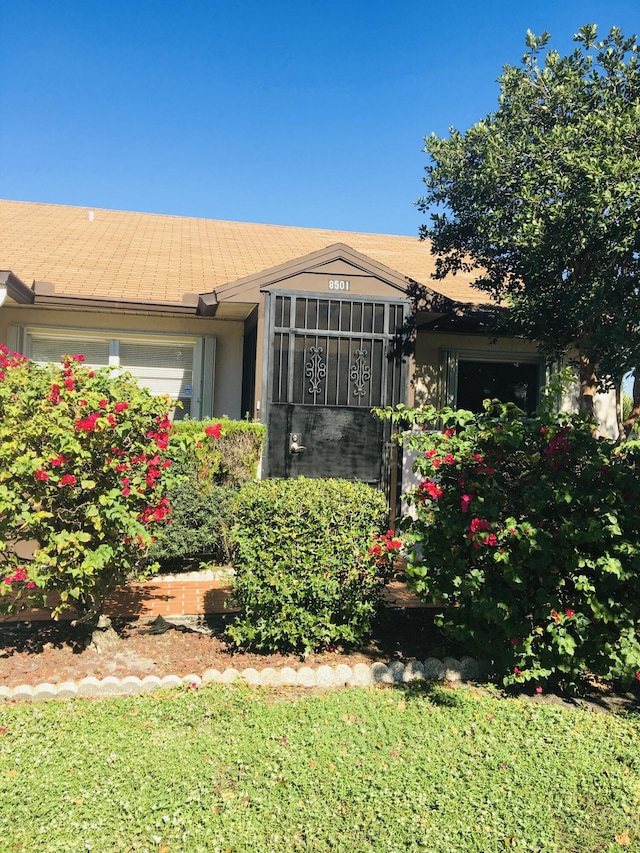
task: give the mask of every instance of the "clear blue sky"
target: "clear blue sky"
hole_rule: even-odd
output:
[[[573,48],[571,36],[584,23],[598,23],[602,35],[615,23],[628,35],[640,30],[639,0],[542,0],[532,3],[504,0],[437,2],[433,0],[297,0],[22,0],[0,3],[0,198],[259,222],[414,235],[423,219],[412,203],[421,194],[425,134],[446,134],[450,125],[463,130],[495,108],[498,89],[495,81],[505,63],[517,63],[523,52],[526,29],[553,34],[552,45],[564,54]]]

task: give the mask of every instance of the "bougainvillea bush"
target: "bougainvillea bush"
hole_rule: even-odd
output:
[[[640,444],[632,441],[620,447],[593,434],[593,424],[583,416],[556,412],[549,397],[531,418],[512,405],[488,400],[483,414],[432,408],[387,412],[397,423],[414,427],[399,439],[418,454],[415,469],[422,481],[408,495],[413,510],[401,522],[408,557],[407,578],[412,589],[424,599],[444,605],[437,619],[449,634],[466,644],[473,653],[491,660],[506,684],[553,681],[569,684],[586,672],[632,680],[640,670]]]
[[[155,528],[170,512],[164,489],[170,463],[167,457],[171,425],[167,414],[168,398],[156,397],[138,387],[132,375],[118,375],[109,368],[89,369],[81,355],[64,357],[62,365],[37,365],[4,347],[0,347],[0,612],[13,612],[27,606],[44,605],[57,592],[60,602],[53,605],[54,616],[70,604],[79,613],[79,621],[94,622],[100,614],[106,596],[131,575],[140,570]],[[35,539],[35,552],[30,560],[19,557],[13,545]]]

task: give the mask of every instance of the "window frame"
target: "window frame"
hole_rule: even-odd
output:
[[[444,405],[456,409],[458,396],[458,374],[460,361],[471,361],[504,364],[518,364],[523,363],[537,365],[539,370],[539,383],[536,402],[540,402],[540,389],[547,380],[545,362],[544,358],[535,353],[516,353],[504,350],[489,352],[482,350],[454,349],[448,348],[441,350],[440,354],[443,382],[440,395]]]
[[[109,354],[107,367],[120,368],[119,348],[121,342],[136,344],[166,346],[177,345],[193,347],[191,404],[189,418],[196,419],[213,416],[215,361],[215,336],[205,335],[184,335],[171,333],[118,330],[113,328],[103,329],[85,329],[77,327],[66,327],[39,325],[14,326],[13,334],[17,350],[21,351],[27,358],[31,358],[33,337],[38,337],[51,340],[65,340],[71,344],[74,340],[80,342],[93,339],[108,342]],[[189,399],[184,395],[180,399]]]

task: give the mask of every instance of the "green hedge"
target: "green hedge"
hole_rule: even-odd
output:
[[[174,424],[177,441],[172,442],[171,456],[178,472],[194,478],[205,488],[214,485],[238,486],[250,481],[255,480],[266,434],[266,427],[261,423],[223,418],[198,421],[194,420],[184,420]],[[222,424],[221,437],[214,442],[202,443],[202,446],[180,447],[179,440],[182,435],[196,437],[209,425]]]
[[[202,421],[187,420],[174,423],[176,433],[170,445],[170,456],[173,461],[172,472],[176,478],[167,493],[171,510],[171,523],[163,526],[149,552],[149,560],[160,563],[163,570],[189,569],[191,565],[206,561],[225,564],[230,558],[229,530],[233,521],[233,502],[240,486],[255,479],[266,433],[266,427],[259,423],[223,419]],[[214,441],[197,441],[207,426],[222,423],[221,437]],[[179,442],[182,435],[196,440],[183,445]]]
[[[236,506],[236,522],[233,530],[234,550],[233,561],[236,573],[233,599],[242,612],[227,630],[228,639],[237,647],[267,651],[294,651],[307,653],[327,646],[360,642],[369,632],[376,612],[383,580],[368,553],[374,535],[387,528],[387,507],[383,493],[361,483],[344,480],[299,479],[295,480],[269,480],[251,484],[240,489]]]

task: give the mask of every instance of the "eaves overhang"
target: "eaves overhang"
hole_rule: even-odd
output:
[[[32,304],[34,301],[34,291],[20,279],[11,270],[0,270],[0,289],[2,297],[2,302],[6,296],[15,303],[20,304]]]

